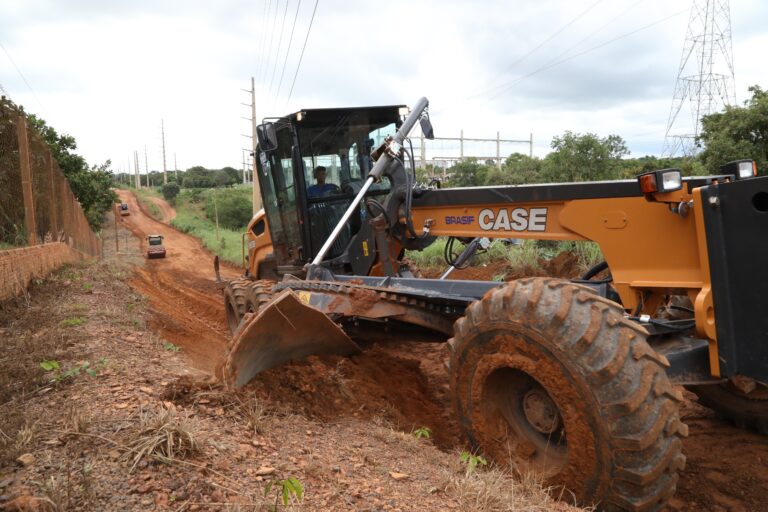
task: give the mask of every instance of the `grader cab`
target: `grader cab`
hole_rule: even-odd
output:
[[[740,425],[768,434],[768,300],[760,285],[768,281],[768,177],[759,177],[751,160],[725,164],[718,176],[684,178],[677,169],[663,169],[625,181],[461,188],[422,188],[416,184],[413,160],[407,137],[418,121],[426,137],[432,134],[425,97],[409,112],[402,106],[302,111],[258,126],[257,173],[265,207],[250,223],[247,235],[248,264],[244,276],[225,285],[225,309],[234,337],[220,376],[233,387],[243,386],[262,371],[292,359],[325,352],[348,354],[361,350],[355,340],[365,337],[366,327],[445,342],[454,410],[469,444],[497,461],[540,473],[554,487],[567,489],[578,503],[613,510],[656,510],[674,493],[678,473],[686,466],[681,441],[688,431],[678,412],[683,385],[698,395],[702,403]],[[594,241],[599,245],[606,262],[578,280],[531,277],[506,283],[417,278],[410,268],[403,251],[425,249],[439,236],[472,241],[452,265],[465,263],[482,238]],[[315,196],[310,187],[319,183],[317,167],[325,167],[326,192]]]

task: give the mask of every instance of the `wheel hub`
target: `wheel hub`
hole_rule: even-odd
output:
[[[523,398],[523,410],[526,418],[530,425],[539,432],[546,435],[552,434],[561,428],[562,421],[558,408],[543,388],[529,390]]]

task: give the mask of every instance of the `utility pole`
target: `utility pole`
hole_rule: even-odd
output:
[[[176,158],[176,154],[174,151],[174,167],[176,183],[180,185],[178,182],[178,167]]]
[[[134,167],[136,182],[136,188],[139,189],[141,188],[141,182],[139,170],[138,159],[138,153],[135,149],[134,154]]]
[[[253,157],[252,178],[253,189],[252,194],[253,213],[255,213],[262,208],[258,178],[255,173],[256,165],[256,148],[258,143],[257,134],[257,123],[258,125],[256,109],[255,86],[255,81],[254,77],[251,77],[251,86],[250,90],[243,89],[243,91],[251,94],[251,100],[250,104],[242,103],[245,106],[251,107],[251,118],[243,118],[251,121],[252,127],[252,132],[251,136],[244,135],[251,138],[251,153]]]
[[[149,176],[148,157],[147,148],[145,143],[144,147],[145,165],[145,169],[147,177],[146,182],[147,180],[147,186],[149,189],[150,183]]]
[[[245,151],[243,151],[242,156],[242,162],[243,168],[242,166],[243,172],[243,184],[246,184],[248,180],[247,181],[248,176],[246,164],[246,155]]]
[[[161,119],[161,129],[162,143],[163,165],[163,185],[167,184],[167,180],[166,157],[165,147],[164,126],[164,121],[165,120]]]

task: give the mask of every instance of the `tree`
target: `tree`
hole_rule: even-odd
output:
[[[513,185],[531,183],[540,183],[543,181],[542,172],[542,160],[536,157],[531,157],[517,152],[511,154],[505,161],[500,171],[495,167],[489,170],[486,179],[486,185]]]
[[[459,162],[447,170],[450,176],[449,185],[457,187],[464,187],[484,185],[489,170],[488,166],[479,163],[473,157],[469,159]]]
[[[167,184],[162,186],[162,193],[165,199],[170,201],[174,199],[180,193],[180,188],[178,184],[174,182],[170,182]]]
[[[756,161],[761,174],[768,174],[768,117],[768,92],[755,85],[749,88],[753,96],[742,106],[727,106],[724,111],[706,116],[702,119],[702,129],[697,141],[698,147],[704,147],[700,157],[707,174],[718,174],[720,166],[730,161],[742,159],[752,159]]]
[[[563,136],[553,138],[551,146],[554,151],[545,158],[543,173],[543,178],[549,182],[570,182],[615,179],[620,174],[620,159],[629,153],[624,140],[619,135],[610,135],[604,138],[599,138],[596,134],[589,133],[582,135],[567,131]]]
[[[112,184],[111,163],[110,159],[100,165],[89,166],[83,157],[74,153],[77,146],[74,137],[66,134],[60,134],[43,120],[33,115],[28,115],[29,125],[37,130],[50,149],[59,166],[69,183],[73,193],[79,202],[92,229],[98,232],[103,221],[103,216],[112,206],[118,198],[111,189]]]

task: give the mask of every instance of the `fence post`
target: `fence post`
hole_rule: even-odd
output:
[[[54,160],[51,151],[49,150],[46,152],[48,168],[50,193],[50,207],[51,223],[52,239],[57,242],[59,229],[58,220],[58,214],[56,206],[56,186],[54,178]]]
[[[23,200],[25,208],[25,221],[28,237],[28,245],[37,245],[37,239],[34,202],[31,177],[31,167],[26,119],[22,114],[18,122],[18,140],[21,174]]]

